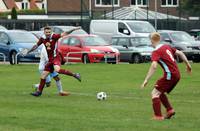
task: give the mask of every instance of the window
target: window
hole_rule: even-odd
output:
[[[24,9],[28,9],[28,2],[22,2],[21,4],[21,8]]]
[[[42,9],[45,9],[45,6],[43,2],[42,5]]]
[[[4,33],[0,33],[0,43],[7,44],[8,44],[9,38],[8,40],[8,36]]]
[[[121,33],[128,35],[130,35],[130,32],[127,27],[124,23],[119,22],[118,27],[118,31]]]
[[[119,6],[119,0],[95,0],[95,6],[99,6],[110,7],[113,5],[115,6]],[[112,2],[113,2],[113,3],[112,4]]]
[[[177,7],[178,5],[178,0],[162,0],[161,2],[162,6],[161,4],[162,7],[168,6]]]
[[[147,6],[149,0],[131,0],[131,5],[143,6]]]
[[[70,40],[70,38],[64,38],[66,39],[62,40],[61,44],[64,45],[68,45],[68,44]]]
[[[73,46],[81,44],[80,43],[80,41],[79,40],[75,38],[71,38],[69,44],[69,45]]]

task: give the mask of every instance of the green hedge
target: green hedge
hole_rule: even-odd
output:
[[[45,10],[17,10],[17,14],[20,15],[41,15],[45,14]],[[7,16],[11,14],[11,10],[10,12],[1,12],[0,15],[0,19],[7,19]]]

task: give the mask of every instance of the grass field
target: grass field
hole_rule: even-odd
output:
[[[185,72],[185,67],[183,64],[179,64],[182,75],[182,79],[178,85],[169,96],[170,99],[176,111],[176,117],[170,120],[160,121],[155,121],[151,120],[152,114],[151,100],[150,93],[155,80],[161,76],[161,69],[157,70],[155,75],[150,81],[147,87],[143,90],[139,88],[149,68],[149,64],[120,64],[116,65],[106,64],[90,64],[84,65],[82,64],[62,66],[72,71],[81,73],[83,81],[80,83],[76,80],[70,77],[62,75],[61,77],[64,90],[71,92],[71,96],[63,97],[57,95],[57,90],[55,87],[55,82],[51,82],[53,83],[52,87],[45,89],[42,96],[38,98],[31,96],[30,94],[33,90],[31,85],[38,82],[39,78],[37,70],[37,65],[22,65],[11,66],[9,65],[0,65],[0,131],[101,131],[172,131],[200,131],[200,111],[200,92],[199,88],[200,84],[200,64],[192,64],[193,68],[193,72],[192,76],[188,76]],[[96,93],[104,90],[108,95],[108,99],[105,101],[98,101],[96,98]]]

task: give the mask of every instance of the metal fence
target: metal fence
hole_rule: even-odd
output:
[[[80,13],[81,16],[86,14],[89,16],[85,17],[79,17],[82,19],[77,19],[71,20],[73,19],[65,20],[56,20],[58,19],[52,20],[8,20],[0,19],[0,25],[2,25],[9,29],[21,29],[30,31],[31,30],[40,30],[40,28],[41,28],[48,25],[58,25],[77,26],[82,26],[82,28],[88,32],[89,32],[89,25],[91,20],[94,19],[111,19],[113,18],[109,18],[105,15],[109,12],[105,10],[106,11],[91,11],[91,13]],[[169,19],[158,19],[157,22],[157,29],[162,30],[162,29],[173,30],[177,30],[188,31],[192,29],[200,29],[200,20],[193,20]],[[153,25],[155,24],[155,20],[153,19],[147,19],[144,21],[149,21]],[[131,19],[134,20],[141,20],[139,19]]]

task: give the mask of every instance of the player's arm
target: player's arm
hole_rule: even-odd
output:
[[[40,38],[37,43],[37,44],[34,45],[27,53],[27,54],[33,51],[39,47],[43,42],[43,38]]]
[[[27,53],[28,54],[38,48],[38,45],[37,44],[33,46]]]
[[[158,63],[156,62],[158,61],[153,61],[151,64],[151,65],[145,79],[142,85],[141,84],[141,88],[143,88],[147,85],[148,81],[153,75],[155,72],[157,68]]]
[[[177,49],[175,53],[178,57],[179,55],[179,59],[180,57],[182,61],[186,64],[186,68],[188,73],[191,73],[192,69],[190,64],[187,58],[183,52],[178,50]]]
[[[78,28],[74,28],[68,31],[62,33],[61,36],[61,37],[71,34],[73,31],[81,29],[81,27],[76,27]]]

